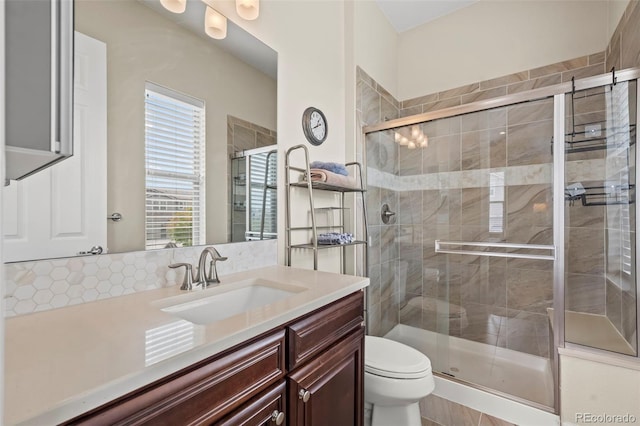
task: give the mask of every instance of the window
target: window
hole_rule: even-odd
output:
[[[204,189],[205,175],[204,159],[205,149],[205,127],[204,102],[202,101],[148,82],[145,91],[145,158],[146,180],[145,228],[146,234],[145,243],[146,249],[163,248],[169,246],[188,246],[204,244],[205,228],[205,193]]]
[[[275,149],[274,151],[266,152],[250,155],[248,158],[249,170],[248,168],[249,180],[249,207],[247,210],[248,217],[247,218],[248,223],[246,235],[246,240],[271,239],[277,237],[277,207],[276,190],[277,168],[277,157]]]

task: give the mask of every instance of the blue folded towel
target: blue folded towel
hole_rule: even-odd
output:
[[[318,235],[318,244],[327,245],[348,244],[354,242],[354,237],[352,233],[348,233],[329,232],[331,233],[323,233]]]
[[[349,174],[346,168],[343,164],[328,162],[314,161],[308,166],[312,169],[320,169],[327,170],[340,175],[348,176]]]

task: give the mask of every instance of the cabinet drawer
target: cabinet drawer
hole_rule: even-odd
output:
[[[230,413],[257,394],[283,378],[285,373],[284,330],[278,331],[227,351],[221,355],[210,358],[160,381],[132,393],[71,421],[66,424],[155,425],[186,425],[210,423]]]
[[[250,426],[267,424],[274,425],[278,424],[276,420],[280,420],[282,425],[286,424],[286,382],[282,382],[270,389],[264,392],[253,400],[247,403],[235,412],[215,424],[218,426]]]
[[[288,370],[292,370],[348,334],[362,325],[364,320],[363,316],[364,302],[362,291],[358,291],[326,307],[320,309],[287,326],[288,357],[287,362]]]

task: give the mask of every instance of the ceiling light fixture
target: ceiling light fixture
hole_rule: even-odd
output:
[[[259,13],[259,0],[236,0],[236,11],[240,17],[246,20],[254,20],[258,17]]]
[[[215,39],[224,39],[227,34],[227,18],[223,15],[217,11],[207,6],[205,14],[205,31],[207,35]]]
[[[184,12],[186,8],[186,1],[188,0],[160,0],[161,5],[166,9],[174,13],[175,13],[179,14]]]

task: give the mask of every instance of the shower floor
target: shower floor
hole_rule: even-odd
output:
[[[419,350],[430,358],[433,371],[453,376],[458,379],[549,407],[554,407],[554,390],[551,364],[549,359],[512,350],[437,333],[399,323],[384,337],[406,344]]]

